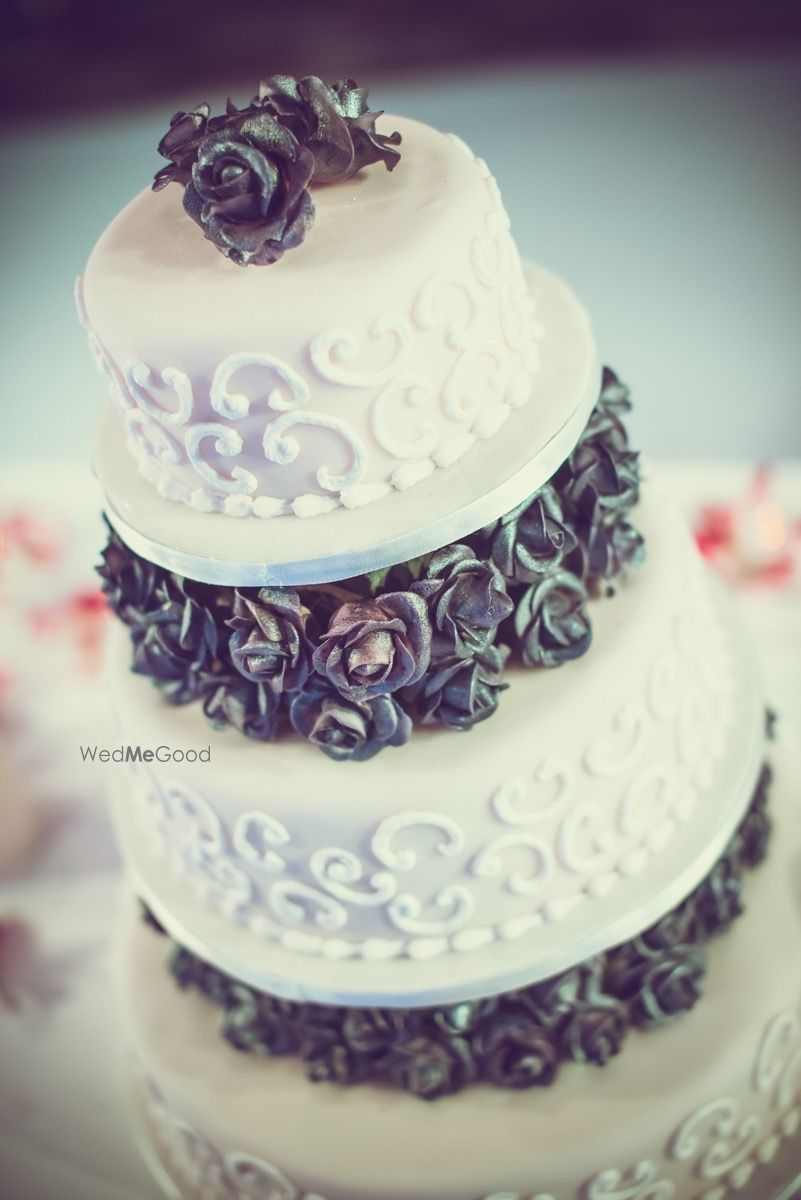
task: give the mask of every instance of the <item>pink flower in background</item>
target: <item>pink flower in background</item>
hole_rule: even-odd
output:
[[[702,508],[694,528],[695,539],[701,554],[721,574],[733,583],[754,583],[780,586],[796,574],[801,543],[801,520],[788,516],[773,496],[771,467],[762,464],[757,470],[746,495],[739,501],[726,505],[709,505]]]
[[[64,636],[76,646],[81,669],[90,674],[94,673],[99,667],[103,641],[103,635],[108,608],[105,597],[98,587],[78,591],[49,605],[32,610],[28,617],[32,630],[39,636],[51,634]]]
[[[7,517],[0,527],[0,560],[4,559],[14,549],[31,562],[45,565],[57,561],[62,555],[64,548],[64,542],[55,529],[31,513],[24,511],[18,511]]]

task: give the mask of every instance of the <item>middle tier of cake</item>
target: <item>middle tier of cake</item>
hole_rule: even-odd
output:
[[[758,771],[762,750],[762,700],[743,638],[666,496],[654,487],[636,515],[650,550],[647,564],[612,597],[592,602],[593,648],[587,656],[552,671],[513,669],[497,715],[468,734],[418,731],[412,744],[365,763],[332,763],[304,741],[290,736],[268,746],[210,728],[197,705],[171,708],[143,678],[130,675],[128,633],[118,630],[111,648],[111,688],[124,746],[153,750],[153,761],[137,763],[114,797],[116,824],[136,889],[172,936],[221,970],[273,995],[323,1002],[409,1006],[442,1003],[505,990],[552,975],[640,932],[683,899],[710,869],[745,811]],[[187,751],[207,750],[208,761],[191,761]]]

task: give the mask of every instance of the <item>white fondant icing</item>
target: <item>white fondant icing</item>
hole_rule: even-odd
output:
[[[314,924],[326,930],[341,930],[347,925],[348,917],[347,912],[343,905],[320,890],[301,881],[293,880],[279,880],[269,888],[269,900],[271,908],[280,920],[288,924],[301,924],[307,920],[307,909],[312,911]]]
[[[265,371],[272,377],[272,385],[266,395],[267,406],[273,411],[280,413],[296,409],[307,404],[311,398],[311,392],[305,379],[298,372],[275,356],[264,352],[254,351],[229,355],[216,369],[210,390],[210,401],[212,409],[222,417],[231,420],[241,420],[250,414],[252,401],[246,394],[230,391],[230,384],[234,375],[246,369]]]
[[[370,415],[370,422],[373,435],[380,446],[394,457],[402,459],[428,456],[436,448],[437,434],[433,425],[424,421],[420,422],[411,439],[407,440],[392,432],[388,417],[402,402],[411,407],[419,407],[421,398],[428,398],[429,384],[423,377],[410,375],[394,378],[381,390],[374,400]]]
[[[636,833],[641,835],[649,832],[658,818],[670,813],[675,798],[676,790],[670,770],[663,765],[659,765],[644,769],[626,790],[621,803],[619,821],[621,832],[628,834]]]
[[[731,1098],[720,1098],[703,1105],[682,1123],[674,1135],[671,1144],[670,1153],[678,1160],[693,1159],[697,1161],[696,1172],[704,1179],[714,1179],[727,1173],[748,1158],[758,1141],[761,1125],[760,1117],[754,1114],[741,1118],[739,1103]]]
[[[482,440],[486,440],[494,435],[508,418],[510,414],[509,405],[501,404],[494,409],[481,415],[475,423],[474,430],[476,437]]]
[[[149,466],[127,455],[117,413],[107,412],[95,469],[106,496],[108,519],[132,549],[157,564],[199,581],[228,586],[295,585],[328,581],[376,569],[426,553],[465,536],[515,506],[545,482],[575,445],[599,392],[600,376],[587,317],[565,285],[541,269],[529,267],[526,273],[531,289],[542,298],[548,335],[541,382],[534,403],[505,423],[493,446],[472,455],[459,472],[434,471],[428,486],[407,497],[384,484],[384,498],[372,512],[361,505],[347,512],[342,496],[333,498],[333,507],[344,506],[327,525],[326,538],[321,541],[317,521],[277,522],[265,540],[256,521],[219,522],[215,517],[221,498],[208,492],[199,512],[152,497]],[[253,497],[253,513],[294,514],[291,500]],[[187,505],[197,502],[197,489],[186,487],[182,494]]]
[[[596,741],[585,753],[584,758],[585,767],[590,774],[601,777],[618,775],[626,770],[637,759],[646,727],[646,714],[636,702],[626,701],[613,718],[613,733]]]
[[[129,408],[125,414],[126,425],[128,433],[129,445],[141,463],[142,459],[146,460],[154,472],[156,461],[169,465],[180,463],[180,456],[176,446],[162,426],[141,409]],[[154,478],[162,478],[156,474]]]
[[[219,492],[230,493],[252,493],[258,485],[255,475],[240,465],[233,465],[230,477],[223,476],[202,455],[201,448],[207,439],[214,439],[214,449],[218,455],[236,458],[242,452],[243,440],[238,431],[224,424],[205,422],[193,426],[187,429],[185,436],[186,453],[196,472],[215,489]]]
[[[373,834],[371,842],[372,852],[379,861],[393,870],[410,871],[416,867],[418,858],[417,852],[410,848],[396,849],[393,844],[400,834],[427,829],[434,829],[438,836],[435,852],[442,856],[450,857],[458,853],[464,846],[464,832],[454,819],[438,813],[416,810],[406,810],[384,819]]]
[[[133,406],[133,400],[126,388],[120,372],[113,363],[90,325],[84,299],[83,279],[80,275],[76,277],[74,288],[74,299],[79,322],[86,333],[89,349],[98,372],[106,381],[109,394],[115,406],[124,416]]]
[[[788,1011],[777,1016],[766,1031],[754,1071],[754,1086],[757,1091],[767,1093],[776,1088],[775,1101],[777,1107],[784,1108],[791,1104],[795,1096],[801,1094],[801,1018],[798,1013]]]
[[[313,852],[309,860],[309,868],[312,875],[323,888],[342,901],[359,906],[374,906],[384,904],[396,894],[397,886],[394,876],[386,872],[376,872],[364,881],[370,890],[357,889],[353,885],[364,879],[364,865],[357,855],[349,851],[335,848],[323,848]]]
[[[391,485],[400,491],[405,490],[426,478],[431,474],[434,468],[434,462],[428,458],[416,463],[410,463],[395,470],[390,479]]]
[[[327,491],[337,491],[358,484],[363,478],[366,468],[367,454],[364,444],[347,423],[322,413],[306,411],[302,412],[289,411],[274,419],[266,426],[263,437],[263,448],[265,456],[272,462],[281,466],[286,466],[295,462],[300,454],[300,447],[296,438],[287,436],[287,431],[300,426],[329,430],[338,436],[345,444],[350,455],[351,464],[347,470],[337,476],[326,464],[317,469],[316,478],[319,485]]]
[[[191,382],[185,373],[175,368],[167,367],[161,372],[161,382],[174,392],[177,402],[176,409],[167,409],[156,403],[152,398],[152,390],[154,386],[153,372],[145,363],[132,358],[123,366],[123,375],[127,389],[134,403],[151,417],[169,426],[183,426],[192,418],[194,400]]]
[[[548,845],[535,835],[524,830],[499,835],[477,853],[469,866],[473,875],[485,878],[505,877],[505,887],[514,894],[526,896],[535,894],[541,890],[552,871],[552,852]],[[526,857],[530,856],[531,866],[530,871],[512,871],[504,875],[504,857],[514,860],[516,850],[527,851]]]
[[[139,195],[101,237],[86,269],[86,295],[76,292],[93,351],[122,404],[170,426],[185,428],[185,457],[149,457],[141,473],[165,497],[204,512],[222,512],[235,517],[318,516],[339,506],[360,507],[396,488],[402,491],[455,462],[453,422],[471,427],[465,431],[484,440],[495,435],[511,409],[528,401],[540,330],[531,321],[532,304],[495,184],[483,163],[461,153],[449,139],[413,122],[401,122],[404,138],[404,174],[388,182],[379,171],[364,173],[353,204],[344,203],[346,189],[323,189],[316,195],[317,220],[310,236],[276,271],[237,272],[236,289],[210,246],[185,219],[172,189]],[[287,430],[300,424],[314,428],[315,472]],[[160,270],[141,274],[127,249],[132,240],[150,246]],[[343,261],[350,277],[345,317],[332,326],[330,297],[340,291]],[[235,460],[229,476],[216,470],[199,448],[211,436],[217,453]],[[386,227],[406,230],[403,260],[388,254],[383,243]],[[376,246],[359,264],[345,257],[356,225],[362,246]],[[325,464],[341,458],[343,442],[351,458],[344,473]],[[124,363],[127,385],[121,384],[116,362]],[[162,397],[165,386],[176,396],[177,406]],[[153,318],[164,307],[164,324]],[[424,195],[437,201],[429,210]]]
[[[463,433],[445,442],[435,450],[432,456],[435,466],[446,467],[451,465],[455,462],[474,445],[476,440],[475,435],[468,433]]]
[[[315,336],[309,346],[309,358],[318,375],[326,381],[349,387],[373,389],[385,385],[395,377],[395,372],[406,365],[409,358],[412,333],[408,320],[400,315],[392,313],[376,319],[369,328],[367,341],[388,344],[387,360],[377,368],[352,366],[353,361],[357,360],[364,345],[350,332],[341,328],[326,331]]]
[[[157,1085],[136,1065],[135,1073],[148,1124],[155,1133],[168,1167],[182,1182],[182,1186],[194,1189],[198,1200],[325,1200],[318,1193],[302,1193],[279,1168],[254,1155],[236,1151],[223,1154],[203,1135],[186,1122],[172,1115]]]
[[[544,759],[532,772],[530,778],[533,784],[541,784],[548,788],[555,783],[554,795],[531,806],[530,801],[531,793],[540,791],[522,779],[511,779],[501,786],[492,797],[492,807],[498,820],[508,825],[522,825],[533,824],[552,814],[555,809],[564,805],[574,789],[575,771],[569,764],[552,759]]]
[[[258,811],[251,811],[240,814],[233,828],[232,845],[235,852],[244,859],[256,863],[270,871],[282,871],[287,863],[272,847],[288,845],[291,837],[285,826],[279,821],[265,813]]]
[[[472,895],[465,886],[453,884],[443,889],[433,897],[432,906],[443,911],[443,917],[432,916],[427,918],[423,915],[426,907],[419,897],[410,893],[399,894],[390,901],[387,907],[387,915],[391,923],[402,932],[425,936],[449,933],[459,929],[467,921],[474,911],[474,901]],[[436,956],[448,950],[448,943],[444,940],[436,945]]]
[[[333,497],[320,496],[313,494],[304,494],[295,499],[291,505],[292,512],[300,518],[317,516],[333,510],[337,504],[337,500]]]
[[[359,508],[385,496],[391,489],[390,484],[379,483],[375,484],[358,485],[344,489],[340,494],[340,501],[345,508]]]
[[[438,274],[431,277],[422,285],[416,299],[413,311],[413,321],[419,330],[443,330],[448,344],[454,349],[465,350],[469,345],[469,330],[477,314],[478,306],[474,288],[468,279]]]
[[[598,804],[588,801],[573,804],[560,823],[557,835],[556,849],[558,861],[568,870],[592,877],[585,886],[591,888],[596,895],[602,894],[613,885],[614,874],[605,874],[614,863],[615,836],[605,823],[603,810]]]
[[[167,840],[177,839],[189,858],[197,862],[205,862],[223,854],[225,843],[221,821],[209,803],[194,789],[182,782],[168,785],[162,793],[163,805],[161,815],[162,821],[159,832]],[[149,797],[159,794],[150,789]]]
[[[624,1173],[616,1168],[604,1170],[587,1183],[585,1190],[586,1200],[675,1200],[675,1187],[670,1181],[659,1177],[659,1169],[652,1160],[643,1160]]]

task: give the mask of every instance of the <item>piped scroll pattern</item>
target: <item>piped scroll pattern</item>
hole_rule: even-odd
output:
[[[281,1169],[256,1156],[238,1151],[220,1152],[209,1138],[172,1112],[156,1083],[135,1062],[133,1071],[147,1126],[156,1143],[160,1160],[170,1178],[183,1194],[201,1197],[205,1200],[325,1200],[317,1193],[307,1192],[293,1183]]]
[[[632,697],[611,714],[608,732],[597,735],[582,753],[578,764],[546,756],[528,777],[511,777],[494,792],[490,804],[495,819],[506,830],[482,848],[470,864],[473,875],[486,876],[495,866],[507,890],[534,897],[547,883],[549,895],[528,911],[496,926],[496,936],[516,939],[544,922],[559,921],[580,905],[606,895],[624,880],[641,873],[681,826],[687,822],[714,777],[715,768],[725,752],[725,733],[732,720],[734,683],[729,652],[711,604],[708,583],[693,553],[685,565],[684,607],[673,623],[673,637],[648,668],[643,696]],[[593,779],[614,787],[619,797],[612,811],[607,801],[582,798],[597,790],[588,785]],[[522,863],[527,852],[533,869],[528,879],[510,871],[513,863]],[[685,732],[691,720],[701,734],[689,741]],[[500,855],[505,853],[506,871],[500,871]],[[666,730],[672,734],[654,739],[653,734]],[[655,757],[654,746],[661,747],[662,758]]]
[[[697,1107],[674,1128],[661,1151],[625,1170],[607,1168],[563,1195],[563,1200],[676,1200],[686,1192],[676,1175],[677,1166],[685,1180],[692,1180],[697,1200],[723,1200],[736,1195],[753,1180],[756,1172],[775,1158],[783,1140],[795,1136],[801,1126],[801,1017],[798,1010],[787,1009],[771,1019],[762,1034],[746,1089],[752,1103],[729,1096],[715,1098]],[[550,1200],[550,1193],[495,1192],[484,1200]]]
[[[560,923],[580,905],[590,904],[641,872],[701,805],[726,748],[725,730],[732,720],[734,682],[729,653],[710,601],[707,581],[694,558],[688,558],[681,589],[682,615],[673,622],[673,640],[643,667],[641,693],[631,696],[570,758],[553,754],[533,759],[530,772],[510,777],[490,792],[484,809],[458,818],[432,808],[400,808],[373,827],[357,824],[346,830],[341,844],[312,840],[308,828],[291,829],[267,811],[245,811],[227,824],[212,805],[183,784],[137,772],[138,813],[155,850],[210,908],[220,911],[259,936],[308,955],[336,958],[429,958],[473,951],[494,941],[513,941],[543,924]],[[687,705],[705,736],[686,740]]]
[[[691,1165],[692,1176],[710,1185],[701,1195],[700,1200],[722,1200],[746,1186],[760,1166],[773,1160],[783,1139],[796,1135],[801,1125],[801,1015],[798,1009],[787,1009],[770,1019],[762,1035],[749,1081],[752,1105],[731,1095],[715,1098],[697,1108],[676,1128],[666,1146],[667,1160]]]
[[[691,1179],[697,1200],[727,1200],[752,1182],[759,1169],[774,1160],[784,1140],[795,1136],[801,1126],[801,1021],[798,1010],[787,1009],[774,1016],[765,1027],[745,1089],[752,1102],[723,1096],[701,1104],[677,1125],[660,1148],[626,1168],[605,1167],[587,1179],[558,1192],[559,1200],[678,1200]],[[243,1200],[258,1196],[260,1200],[324,1200],[317,1193],[304,1193],[278,1168],[250,1154],[219,1151],[206,1136],[172,1112],[155,1082],[135,1065],[139,1093],[163,1162],[179,1187],[212,1200]],[[558,1200],[555,1191],[496,1191],[483,1200]]]
[[[162,782],[149,772],[139,768],[133,774],[133,795],[153,852],[166,859],[175,876],[189,883],[201,903],[244,925],[261,938],[278,941],[291,950],[335,958],[362,956],[379,960],[405,953],[421,958],[447,948],[446,935],[460,929],[474,912],[473,896],[467,887],[457,884],[443,886],[429,896],[400,885],[399,876],[408,875],[425,856],[451,857],[462,852],[465,840],[463,829],[449,818],[421,810],[402,811],[380,822],[373,836],[372,866],[351,849],[329,846],[298,850],[306,838],[294,837],[281,821],[263,812],[249,811],[240,814],[229,830],[209,802],[185,782]],[[381,910],[395,937],[354,942],[330,935],[347,933],[358,910]]]
[[[254,350],[228,355],[211,372],[211,382],[169,365],[159,369],[136,358],[118,368],[88,323],[80,278],[76,284],[76,302],[95,360],[127,418],[128,444],[143,477],[165,497],[201,511],[267,518],[283,515],[314,516],[342,505],[351,509],[413,486],[437,469],[449,467],[478,441],[493,436],[513,411],[528,401],[539,362],[538,343],[542,335],[497,186],[485,164],[454,139],[477,165],[486,184],[487,204],[484,225],[465,252],[463,269],[452,273],[435,272],[416,289],[407,310],[380,313],[363,332],[337,326],[312,336],[305,351],[309,377],[272,353]],[[354,407],[341,396],[316,409],[315,398],[334,389],[363,392],[364,429],[341,415]],[[280,486],[281,468],[290,466],[316,488],[294,496]],[[378,451],[371,463],[368,433]]]

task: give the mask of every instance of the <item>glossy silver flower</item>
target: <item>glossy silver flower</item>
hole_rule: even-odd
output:
[[[533,1086],[548,1086],[553,1082],[558,1068],[558,1053],[552,1038],[547,1031],[523,1010],[505,1010],[488,1022],[487,1028],[471,1042],[482,1075],[496,1085],[513,1088],[527,1088]]]
[[[167,700],[175,704],[186,704],[200,695],[204,676],[212,667],[217,658],[218,632],[213,616],[205,604],[194,595],[193,584],[176,576],[164,576],[158,585],[155,593],[160,605],[143,613],[132,627],[133,656],[132,669],[135,673],[150,676]]]
[[[169,573],[137,555],[128,547],[106,521],[108,541],[101,555],[101,562],[96,569],[101,581],[101,588],[112,611],[126,624],[132,626],[139,625],[144,615],[159,609],[163,604],[165,584],[169,582]]]
[[[299,79],[286,75],[277,75],[265,79],[252,103],[274,113],[314,155],[314,183],[334,183],[346,180],[364,167],[380,161],[392,171],[401,157],[395,147],[401,143],[400,133],[382,135],[375,129],[375,122],[383,113],[368,111],[367,92],[352,80],[340,80],[329,86],[315,75]]]
[[[199,144],[183,200],[185,210],[221,252],[238,265],[274,263],[288,249],[299,245],[313,221],[314,209],[307,189],[314,169],[314,158],[288,130],[265,110],[228,123],[207,133]]]
[[[429,674],[415,693],[422,723],[429,724],[439,722],[456,729],[467,730],[491,716],[498,707],[500,693],[509,685],[503,682],[502,670],[509,650],[504,646],[491,646],[474,658],[452,660],[433,666]]]
[[[274,588],[264,587],[255,594],[237,591],[234,595],[233,616],[225,622],[232,631],[229,641],[231,659],[237,670],[247,679],[264,683],[276,693],[290,693],[301,689],[311,670],[311,648],[305,635],[305,614],[297,592],[290,588]]]
[[[250,682],[234,671],[219,673],[209,673],[204,676],[201,690],[204,714],[214,726],[224,729],[230,726],[246,736],[261,741],[273,741],[278,733],[281,714],[280,699],[270,688],[259,682]]]
[[[158,144],[158,153],[171,161],[169,165],[161,169],[154,178],[153,190],[159,190],[171,182],[176,182],[185,186],[190,182],[192,166],[196,158],[199,146],[206,132],[210,112],[209,105],[204,103],[189,112],[179,111],[172,117],[169,129]]]
[[[591,640],[591,627],[586,608],[587,594],[581,582],[568,571],[555,571],[527,589],[518,602],[514,619],[514,625],[524,664],[528,666],[555,667],[586,652]]]
[[[388,1052],[383,1061],[383,1067],[392,1082],[421,1099],[432,1100],[461,1090],[474,1076],[475,1066],[469,1043],[464,1039],[455,1036],[444,1037],[422,1034],[411,1035],[407,1040],[399,1039]]]
[[[576,547],[576,537],[566,524],[558,496],[551,486],[545,485],[534,495],[503,516],[499,521],[481,531],[481,538],[488,540],[491,559],[505,579],[520,583],[533,583],[561,565],[565,558]]]
[[[431,647],[431,628],[426,603],[421,597],[409,592],[394,592],[367,599],[344,602],[333,614],[327,632],[323,634],[313,654],[314,669],[328,680],[345,697],[357,701],[390,694],[421,679],[429,666]]]
[[[514,605],[507,593],[502,575],[495,565],[479,561],[469,546],[457,543],[444,548],[433,555],[427,565],[425,578],[412,584],[411,591],[423,597],[428,605],[433,631],[432,653],[435,659],[464,658],[485,650],[491,643],[498,627],[513,611]]]
[[[332,759],[362,761],[371,758],[386,746],[399,746],[406,742],[411,732],[411,719],[391,695],[379,695],[362,700],[343,697],[327,680],[312,676],[303,690],[294,696],[288,713],[295,731],[317,746]]]

